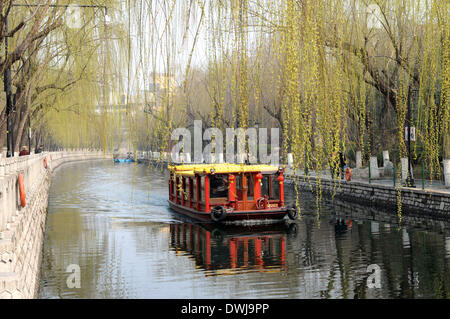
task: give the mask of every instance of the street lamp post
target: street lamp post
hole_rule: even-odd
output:
[[[15,101],[13,102],[12,86],[11,79],[11,68],[10,66],[5,70],[4,77],[4,90],[6,94],[6,106],[7,134],[7,157],[14,157],[14,151],[15,147],[14,142],[13,125],[11,121],[10,117],[14,111],[15,105]],[[106,18],[108,17],[107,12],[107,7],[98,5],[62,5],[52,4],[48,7],[57,8],[67,8],[71,7],[86,8],[102,8],[105,10],[105,14]],[[12,7],[37,7],[43,5],[31,4],[11,4]],[[8,55],[9,46],[8,35],[5,38],[5,59]],[[5,18],[5,34],[8,34],[8,15]],[[31,136],[29,136],[29,147],[31,147]],[[29,128],[29,134],[31,134],[31,128]],[[30,117],[29,122],[30,124]]]
[[[411,107],[412,91],[411,86],[408,91],[407,110],[407,118],[408,116],[407,125],[407,136],[408,158],[408,170],[406,182],[406,186],[409,187],[414,188],[416,187],[412,173],[411,162],[411,128],[412,116]]]
[[[5,70],[4,77],[4,90],[6,94],[6,108],[7,130],[7,157],[14,157],[14,150],[13,133],[10,116],[13,111],[12,97],[11,80],[11,67],[9,67]],[[7,57],[9,49],[9,41],[7,35],[5,38],[5,56]],[[8,34],[8,20],[6,17],[5,24],[5,33]]]

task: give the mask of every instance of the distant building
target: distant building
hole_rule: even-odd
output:
[[[145,104],[145,111],[150,113],[161,110],[165,100],[169,97],[173,96],[177,88],[175,78],[176,77],[158,73],[160,74],[153,74],[150,79],[150,83],[149,88],[141,93],[144,98]]]

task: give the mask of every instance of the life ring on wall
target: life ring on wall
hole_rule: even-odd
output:
[[[46,156],[43,161],[44,165],[44,168],[47,169],[48,167],[47,160]]]
[[[26,205],[26,199],[24,183],[24,178],[22,173],[20,173],[18,177],[19,186],[19,190],[20,198],[21,207],[25,207]]]
[[[352,172],[350,167],[347,167],[345,171],[345,177],[348,182],[351,181]]]

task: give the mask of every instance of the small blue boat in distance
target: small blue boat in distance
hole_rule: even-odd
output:
[[[124,153],[123,155],[119,154],[114,154],[114,163],[133,163],[135,162],[134,157],[132,152],[129,152],[125,155]]]
[[[131,163],[135,162],[134,159],[121,159],[115,158],[114,161],[116,163]]]

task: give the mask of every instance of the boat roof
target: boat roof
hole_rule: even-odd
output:
[[[191,177],[195,176],[197,174],[219,174],[242,173],[255,173],[259,172],[268,174],[277,172],[279,169],[278,167],[269,165],[255,165],[233,164],[227,164],[200,164],[178,165],[173,165],[168,167],[168,169],[178,175],[181,175]]]

